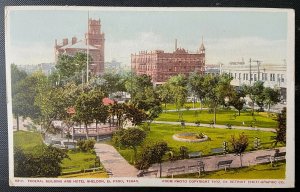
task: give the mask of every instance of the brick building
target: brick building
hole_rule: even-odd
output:
[[[138,75],[145,74],[149,75],[152,79],[152,82],[157,85],[157,84],[161,84],[167,81],[171,76],[175,76],[179,74],[183,74],[187,76],[192,72],[204,73],[205,59],[205,48],[202,40],[200,48],[194,53],[190,53],[186,50],[182,48],[177,48],[177,40],[175,43],[175,49],[172,53],[168,53],[161,50],[150,51],[141,51],[137,54],[131,54],[131,66],[133,71]]]
[[[68,37],[63,39],[61,44],[58,44],[56,39],[55,42],[55,62],[57,62],[58,56],[58,55],[62,54],[75,55],[75,53],[80,52],[88,53],[91,57],[93,61],[89,63],[89,69],[93,75],[98,75],[104,72],[104,45],[105,41],[104,37],[104,33],[101,32],[101,23],[99,18],[99,20],[89,19],[88,24],[88,31],[85,35],[84,39],[80,40],[77,39],[77,37],[72,37],[69,42]]]

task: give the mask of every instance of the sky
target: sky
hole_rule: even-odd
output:
[[[166,52],[173,52],[175,45],[175,39],[178,39],[178,47],[182,47],[191,52],[195,52],[201,46],[202,38],[206,49],[206,64],[217,64],[221,62],[225,64],[231,61],[249,60],[249,58],[261,60],[265,63],[281,64],[287,56],[287,12],[238,11],[213,11],[194,9],[174,11],[150,10],[148,9],[136,11],[124,10],[120,11],[114,10],[98,10],[94,9],[89,11],[90,18],[101,20],[101,29],[105,34],[105,61],[110,61],[114,59],[121,62],[126,65],[130,65],[130,54],[145,50],[163,50]],[[11,10],[8,14],[8,24],[6,30],[7,34],[7,59],[8,63],[14,63],[19,65],[26,64],[34,64],[54,62],[54,44],[56,38],[60,43],[63,38],[71,38],[75,36],[79,39],[83,39],[84,34],[87,30],[87,24],[88,12],[86,8],[84,11],[67,9],[65,10]]]

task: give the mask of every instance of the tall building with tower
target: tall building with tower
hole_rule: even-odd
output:
[[[101,21],[100,20],[90,19],[88,21],[88,29],[86,33],[85,34],[84,39],[80,40],[77,39],[77,37],[72,37],[69,42],[69,38],[64,38],[61,43],[58,43],[56,39],[54,48],[55,54],[55,62],[57,62],[58,56],[61,54],[65,54],[73,56],[74,55],[78,52],[82,52],[86,53],[91,56],[92,60],[89,64],[88,68],[93,75],[98,75],[104,72],[104,49],[105,41],[104,34],[101,30]]]
[[[198,73],[203,74],[205,70],[205,49],[204,44],[202,38],[202,42],[198,50],[194,53],[189,52],[182,48],[177,48],[177,40],[175,40],[175,50],[170,53],[162,51],[164,50],[145,51],[141,51],[137,54],[131,54],[131,68],[137,75],[145,74],[151,77],[153,83],[157,85],[162,84],[168,80],[171,76],[175,76],[179,74],[182,74],[186,76],[193,72],[197,72]]]

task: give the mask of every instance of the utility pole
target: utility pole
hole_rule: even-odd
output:
[[[259,68],[262,61],[258,60],[253,60],[253,62],[257,62],[258,74],[258,82],[260,79],[260,69]]]

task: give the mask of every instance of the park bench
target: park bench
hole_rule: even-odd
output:
[[[220,147],[222,148],[212,148],[211,151],[212,154],[225,154],[224,149],[225,148]]]
[[[277,152],[279,153],[275,153],[274,157],[274,161],[277,162],[278,161],[285,160],[286,152]]]
[[[176,173],[184,173],[185,171],[185,166],[180,166],[182,167],[169,168],[167,172],[167,176],[168,176],[172,175],[172,179],[175,172]]]
[[[188,171],[191,172],[199,172],[203,171],[204,173],[205,169],[204,168],[205,164],[201,161],[200,160],[197,164],[188,166]]]
[[[256,157],[256,161],[258,161],[260,163],[267,163],[272,162],[271,155],[265,155],[263,156],[258,156]]]
[[[214,121],[211,121],[209,124],[210,127],[214,128]]]
[[[153,176],[157,177],[158,171],[159,170],[153,170],[149,171],[143,171],[137,175],[139,177],[148,176],[155,175]]]
[[[201,157],[202,156],[202,152],[191,152],[193,153],[189,153],[188,156],[190,158],[194,158]]]
[[[224,161],[219,161],[217,164],[218,170],[220,167],[224,167],[225,169],[226,172],[226,168],[229,167],[230,167],[230,166],[233,161],[234,160],[222,160]]]

